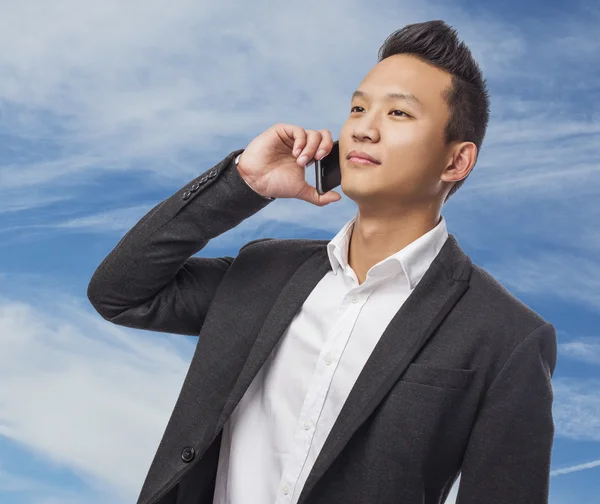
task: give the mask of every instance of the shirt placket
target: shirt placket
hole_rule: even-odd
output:
[[[360,298],[356,293],[349,296],[350,306],[340,317],[341,323],[336,323],[339,327],[334,333],[332,337],[328,338],[319,356],[314,374],[301,410],[295,433],[291,455],[288,462],[284,468],[276,504],[288,504],[292,502],[294,497],[297,492],[296,485],[308,457],[319,419],[339,362],[359,315],[361,307]]]

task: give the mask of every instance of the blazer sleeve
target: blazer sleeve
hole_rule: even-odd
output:
[[[105,319],[116,324],[140,329],[189,335],[198,335],[213,297],[234,258],[230,256],[213,258],[190,257],[204,248],[209,241],[241,223],[271,202],[254,191],[239,174],[233,159],[243,150],[236,150],[220,162],[150,210],[119,242],[93,273],[87,289],[87,296],[96,311]]]
[[[554,434],[552,377],[555,369],[557,353],[556,332],[551,324],[545,323],[528,335],[514,350],[489,388],[471,433],[463,461],[456,504],[548,504],[550,464]]]

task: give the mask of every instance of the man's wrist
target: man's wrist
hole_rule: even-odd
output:
[[[248,187],[250,187],[255,193],[264,198],[270,200],[275,200],[275,198],[269,197],[264,196],[259,194],[243,177],[242,178]],[[236,169],[239,162],[240,156],[241,158],[241,153],[236,156],[235,161]]]

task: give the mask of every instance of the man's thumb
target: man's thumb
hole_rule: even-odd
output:
[[[322,195],[319,194],[316,188],[307,183],[298,197],[298,198],[313,204],[321,207],[333,202],[339,201],[341,199],[341,195],[334,191],[329,191]]]

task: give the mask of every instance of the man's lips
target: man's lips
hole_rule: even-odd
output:
[[[381,163],[376,159],[366,153],[362,151],[353,150],[347,155],[347,159],[354,163],[361,164],[376,165]]]

